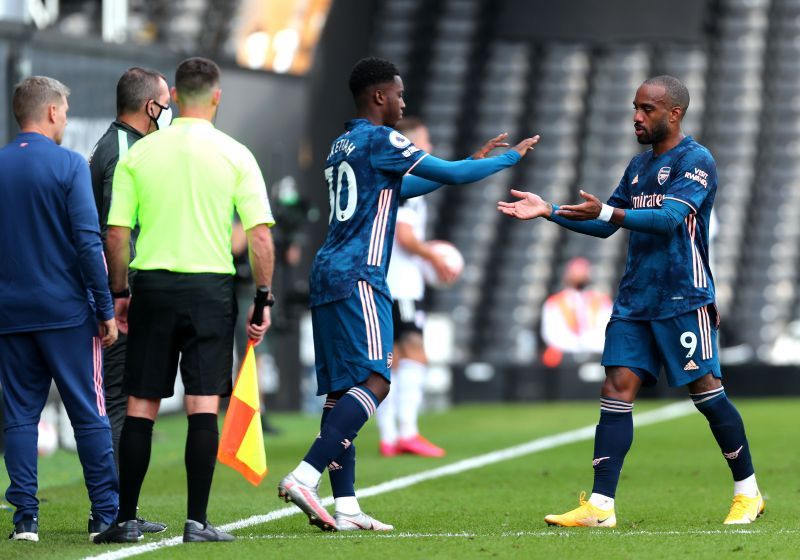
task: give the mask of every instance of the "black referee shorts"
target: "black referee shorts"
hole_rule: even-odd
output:
[[[188,274],[160,270],[138,271],[132,285],[132,297],[130,306],[124,389],[128,395],[143,398],[158,399],[172,396],[180,358],[180,369],[186,395],[228,395],[232,392],[232,377],[234,328],[237,313],[232,275],[206,273]]]

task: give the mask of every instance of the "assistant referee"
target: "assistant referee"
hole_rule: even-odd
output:
[[[114,175],[112,203],[108,219],[107,251],[117,319],[129,326],[124,389],[130,398],[120,441],[120,510],[115,524],[95,538],[95,542],[135,542],[143,536],[136,523],[136,505],[149,462],[153,427],[161,399],[172,395],[179,359],[188,421],[185,461],[187,475],[188,509],[183,542],[226,541],[234,538],[209,524],[206,513],[218,446],[217,414],[220,397],[232,393],[233,332],[236,316],[231,249],[233,210],[237,211],[248,236],[251,265],[256,286],[270,286],[275,256],[269,227],[274,223],[262,174],[250,150],[215,128],[212,123],[221,99],[219,67],[209,59],[196,57],[185,60],[177,67],[172,95],[181,115],[170,127],[153,133],[138,141],[119,162]],[[131,267],[138,272],[128,293],[129,233],[138,222],[140,230]],[[248,325],[248,336],[260,342],[270,323],[268,309],[260,326]]]

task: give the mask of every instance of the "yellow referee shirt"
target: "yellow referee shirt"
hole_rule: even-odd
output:
[[[138,222],[140,231],[136,244],[136,255],[130,267],[139,270],[161,269],[185,273],[210,273],[235,274],[231,253],[231,231],[234,208],[239,215],[243,226],[246,230],[260,224],[274,225],[263,177],[254,156],[246,147],[217,129],[207,120],[191,118],[176,118],[168,128],[153,133],[138,141],[118,162],[114,176],[108,225],[133,228]]]

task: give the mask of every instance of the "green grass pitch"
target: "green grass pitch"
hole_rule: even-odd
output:
[[[583,440],[360,500],[364,510],[397,528],[392,534],[323,534],[299,514],[238,530],[236,542],[163,547],[134,558],[255,558],[461,558],[797,558],[800,544],[800,401],[787,399],[736,401],[747,427],[759,482],[767,501],[766,515],[752,525],[738,528],[721,525],[730,503],[732,486],[728,469],[700,413],[637,428],[617,497],[618,526],[615,530],[549,528],[541,520],[546,513],[560,513],[576,506],[580,490],[591,491],[592,440]],[[449,450],[443,461],[406,456],[387,460],[378,456],[375,424],[371,421],[357,440],[359,489],[539,438],[594,424],[598,415],[596,402],[550,404],[463,406],[422,417],[423,433]],[[125,549],[129,545],[99,546],[88,543],[86,528],[88,504],[76,455],[60,451],[40,462],[40,543],[0,541],[0,559],[39,558],[67,560]],[[276,482],[298,462],[317,431],[317,418],[291,414],[274,415],[273,420],[284,432],[266,441],[270,475],[256,489],[226,466],[218,465],[209,510],[210,521],[219,525],[286,507],[276,496]],[[140,502],[140,515],[169,524],[167,535],[145,536],[145,543],[181,535],[185,512],[185,477],[183,463],[184,417],[166,417],[156,424],[151,465]],[[665,402],[638,403],[635,414],[663,406]],[[0,510],[0,525],[11,531],[11,511]],[[0,474],[0,488],[7,486],[4,469]],[[320,494],[330,495],[326,477]]]

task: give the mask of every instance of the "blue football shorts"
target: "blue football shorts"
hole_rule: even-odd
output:
[[[375,289],[367,281],[359,280],[352,294],[347,298],[311,308],[315,354],[315,361],[318,385],[318,395],[347,390],[364,382],[373,373],[378,373],[389,381],[391,368],[393,331],[391,298]]]
[[[620,366],[630,368],[641,378],[645,387],[656,384],[662,365],[665,370],[669,386],[674,387],[684,386],[710,373],[717,378],[722,378],[717,346],[718,328],[718,316],[714,305],[710,304],[693,311],[664,320],[642,321],[612,319],[607,326],[605,344],[601,362],[605,366]]]

